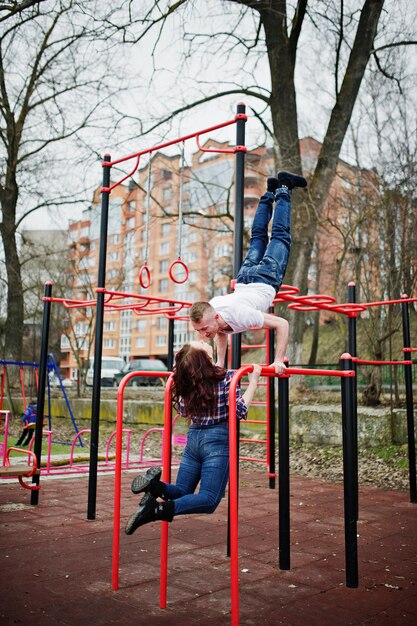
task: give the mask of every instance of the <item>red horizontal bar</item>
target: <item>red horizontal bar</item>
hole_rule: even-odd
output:
[[[240,442],[255,443],[259,443],[266,444],[267,442],[267,440],[256,439],[246,438],[240,438]]]
[[[243,119],[240,114],[233,119],[223,123],[215,125],[199,131],[194,132],[176,139],[168,141],[148,149],[143,150],[110,162],[103,162],[103,167],[111,167],[119,163],[124,162],[133,158],[140,158],[140,156],[151,153],[195,137],[200,136],[236,123],[238,119]]]
[[[370,360],[360,359],[356,357],[352,357],[352,361],[353,361],[360,364],[371,365],[381,365],[379,366],[386,365],[411,365],[414,363],[410,360]]]
[[[239,460],[244,461],[256,462],[261,463],[265,463],[266,465],[267,461],[263,459],[262,459],[247,457],[239,457]],[[273,474],[272,476],[274,476]]]
[[[279,375],[276,374],[274,368],[270,367],[262,367],[261,375],[272,376],[284,377],[288,377],[292,375],[301,375],[322,376],[345,377],[355,377],[355,372],[352,370],[341,371],[339,370],[330,370],[294,368],[287,368],[283,374]]]

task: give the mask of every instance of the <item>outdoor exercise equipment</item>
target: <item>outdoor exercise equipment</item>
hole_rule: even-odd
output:
[[[148,165],[147,184],[146,202],[145,223],[145,235],[144,258],[144,262],[139,271],[139,283],[142,288],[147,289],[151,284],[151,277],[149,268],[147,264],[148,263],[149,247],[150,221],[151,192],[151,158],[150,156]]]
[[[343,354],[340,359],[340,370],[315,370],[289,367],[278,379],[281,383],[279,391],[279,561],[280,569],[290,569],[290,543],[289,539],[290,527],[289,505],[290,501],[289,478],[289,403],[288,380],[291,375],[305,375],[310,376],[327,375],[340,377],[341,386],[343,436],[344,484],[345,553],[346,563],[346,587],[358,587],[357,554],[357,543],[355,493],[352,488],[354,477],[354,462],[352,396],[353,388],[350,380],[356,375],[350,367],[351,358],[349,354]],[[229,437],[230,477],[229,481],[230,497],[230,553],[232,626],[237,626],[239,622],[239,576],[238,553],[238,485],[236,428],[237,424],[235,395],[237,386],[242,376],[252,371],[253,366],[244,366],[237,371],[231,382],[229,397]],[[273,367],[262,368],[262,375],[276,376]],[[164,561],[165,551],[165,544],[161,550],[161,569],[167,567]],[[160,599],[166,603],[166,596]]]
[[[184,141],[182,145],[181,158],[180,173],[179,196],[178,222],[177,241],[177,259],[173,261],[170,265],[168,273],[172,281],[177,284],[182,284],[186,282],[189,275],[189,271],[187,266],[181,258],[182,242],[183,211],[183,189],[184,181],[185,159],[185,148]],[[176,276],[179,267],[182,272],[183,276]]]
[[[240,423],[238,424],[239,432],[239,443],[260,444],[264,444],[266,449],[265,459],[239,455],[239,460],[257,463],[265,463],[269,481],[269,486],[271,489],[275,488],[276,471],[275,454],[275,434],[276,430],[275,407],[275,391],[274,378],[267,377],[265,383],[258,383],[258,387],[265,387],[265,400],[252,401],[251,406],[265,406],[265,420],[260,420],[246,419],[244,424],[253,424],[265,426],[265,439],[260,439],[240,436]],[[265,349],[265,361],[269,363],[273,362],[275,343],[274,338],[275,332],[268,328],[265,333],[265,344],[242,344],[240,349]],[[273,313],[272,306],[269,312]]]
[[[172,321],[179,311],[190,304],[152,297],[138,298],[136,294],[122,294],[105,290],[109,200],[111,191],[133,175],[137,170],[141,156],[152,153],[172,145],[194,139],[199,143],[200,137],[231,125],[236,125],[236,146],[227,151],[236,155],[236,167],[235,188],[236,194],[235,207],[236,211],[235,228],[239,233],[236,237],[241,239],[240,252],[242,252],[243,234],[244,154],[246,150],[244,143],[245,136],[244,129],[247,118],[244,104],[240,103],[237,107],[237,112],[233,119],[224,122],[144,150],[112,161],[110,155],[106,154],[102,163],[103,175],[99,245],[98,275],[96,294],[96,300],[82,301],[58,299],[52,299],[52,285],[49,281],[45,286],[43,322],[41,348],[40,371],[38,398],[38,411],[43,410],[46,367],[46,357],[49,332],[50,306],[52,301],[61,301],[67,308],[96,306],[96,316],[94,362],[91,420],[90,464],[88,494],[87,519],[95,519],[97,490],[97,471],[101,388],[100,379],[102,356],[104,317],[105,306],[110,310],[130,309],[138,314],[165,314]],[[111,185],[110,178],[111,169],[114,165],[134,160],[133,169]],[[35,446],[35,452],[40,466],[42,432],[37,423]],[[132,304],[121,304],[118,300],[128,297],[137,300]],[[169,349],[169,360],[172,367],[173,353],[173,342]],[[158,307],[161,302],[166,303],[166,311],[161,311]],[[173,328],[170,324],[169,337],[173,341]],[[32,503],[37,504],[38,500],[34,498],[32,493]]]
[[[280,560],[279,564],[281,569],[289,569],[289,431],[288,380],[291,375],[333,376],[340,377],[342,389],[342,405],[344,469],[346,574],[346,584],[350,587],[357,587],[357,548],[355,494],[352,484],[354,473],[354,464],[352,400],[352,385],[348,383],[356,374],[351,368],[351,356],[345,353],[340,360],[341,370],[315,370],[300,368],[287,368],[284,375],[277,375],[273,367],[262,367],[261,376],[276,377],[283,383],[279,395],[279,432],[280,442],[279,447],[280,461],[279,470]],[[236,388],[242,377],[253,370],[253,365],[247,365],[237,370],[231,382],[229,397],[229,440],[230,478],[229,482],[230,504],[231,572],[232,624],[239,624],[238,556],[238,447],[236,407]],[[116,457],[114,503],[114,517],[112,563],[112,589],[117,590],[119,586],[121,475],[122,468],[121,453],[123,422],[123,401],[124,389],[128,381],[129,375],[123,379],[118,391],[118,402],[116,432]],[[164,399],[164,452],[162,481],[171,483],[172,427],[172,403],[171,398],[172,376],[167,381]],[[166,608],[167,592],[168,522],[161,522],[160,608]]]

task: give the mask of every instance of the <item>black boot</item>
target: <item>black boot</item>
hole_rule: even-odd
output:
[[[275,193],[276,189],[280,186],[279,183],[278,179],[274,177],[268,177],[267,180],[267,191],[270,192]]]
[[[146,494],[141,500],[137,511],[131,515],[126,525],[125,532],[127,535],[131,535],[139,527],[150,522],[159,520],[171,522],[173,519],[175,506],[173,501],[159,502],[150,494]]]
[[[163,497],[163,485],[160,481],[162,471],[161,467],[150,467],[144,475],[139,475],[134,478],[131,485],[131,489],[134,494],[137,494],[142,492],[146,493],[150,493],[155,497]]]
[[[290,190],[299,187],[303,188],[307,186],[307,182],[305,178],[289,172],[282,171],[277,174],[278,187],[286,186]]]

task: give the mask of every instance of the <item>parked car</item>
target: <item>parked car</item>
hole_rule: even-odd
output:
[[[123,358],[102,356],[101,379],[101,386],[113,386],[113,381],[114,375],[122,370],[122,369],[126,364]],[[85,381],[87,386],[93,386],[94,362],[94,357],[90,359],[90,365],[86,375],[86,379]]]
[[[125,364],[125,365],[121,372],[115,372],[113,379],[113,384],[116,388],[124,376],[131,372],[147,371],[166,372],[168,371],[166,365],[159,359],[148,359],[144,358],[142,359],[134,359]],[[164,377],[136,376],[129,381],[128,385],[136,387],[137,386],[150,385],[154,386],[163,384]]]
[[[49,386],[59,388],[61,385],[60,381],[58,377],[54,372],[50,372],[49,375]],[[69,378],[65,378],[61,377],[63,387],[71,388],[75,385],[75,381]]]

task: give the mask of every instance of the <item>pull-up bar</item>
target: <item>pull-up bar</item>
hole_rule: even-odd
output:
[[[237,145],[231,149],[204,149],[200,146],[199,139],[201,136],[222,128],[235,124],[240,120],[246,122],[248,116],[244,113],[237,113],[233,119],[227,121],[187,135],[160,144],[151,148],[143,150],[125,157],[120,158],[113,161],[105,160],[102,165],[106,168],[110,168],[115,165],[132,159],[136,159],[133,169],[125,176],[114,184],[102,187],[101,191],[110,193],[113,189],[122,183],[136,172],[138,168],[141,156],[155,152],[162,149],[193,138],[196,138],[198,149],[203,152],[229,153],[246,152],[247,148],[243,145]]]
[[[313,370],[298,368],[288,368],[283,375],[277,375],[273,367],[262,367],[261,376],[277,376],[283,388],[279,390],[279,417],[280,421],[279,436],[279,452],[280,456],[279,475],[279,507],[280,569],[289,569],[289,436],[288,422],[289,414],[288,397],[288,380],[293,375],[323,375],[336,376],[341,378],[343,435],[344,473],[345,519],[346,583],[348,587],[358,587],[358,581],[356,508],[353,413],[353,387],[352,382],[355,376],[350,355],[346,353],[340,357],[341,370]],[[230,565],[231,587],[231,610],[232,626],[239,626],[239,574],[238,551],[238,455],[236,401],[236,389],[241,378],[254,370],[252,365],[246,365],[237,370],[230,384],[229,399],[229,464],[230,468],[229,489],[230,513]],[[286,436],[283,442],[283,430]]]

